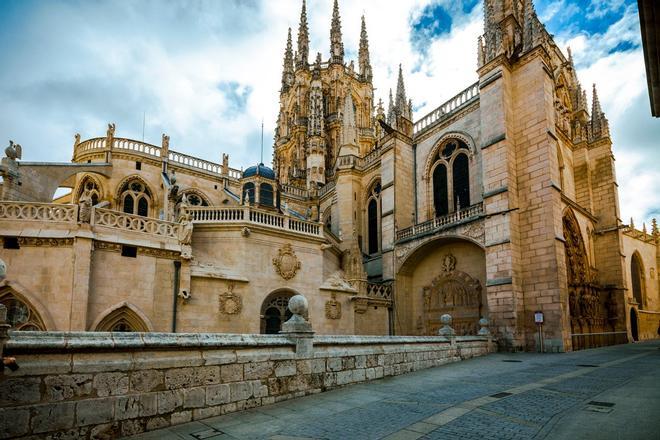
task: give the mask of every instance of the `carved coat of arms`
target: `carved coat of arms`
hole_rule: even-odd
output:
[[[273,264],[277,273],[286,280],[292,279],[301,267],[301,263],[297,257],[290,244],[286,244],[281,248],[279,249],[277,258],[273,258]]]
[[[325,310],[326,318],[335,320],[341,318],[341,303],[336,300],[336,294],[333,293],[332,298],[326,302],[325,306]]]
[[[242,307],[242,298],[237,294],[233,292],[234,284],[230,283],[228,286],[228,291],[220,294],[219,297],[219,311],[224,314],[232,315],[241,313]]]

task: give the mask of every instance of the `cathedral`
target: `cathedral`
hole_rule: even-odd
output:
[[[303,1],[295,42],[290,28],[284,52],[272,167],[261,163],[243,170],[230,167],[226,153],[219,164],[172,149],[167,134],[158,146],[122,137],[113,123],[102,136],[88,139],[75,135],[71,164],[21,161],[22,147],[11,141],[0,166],[0,257],[7,267],[6,279],[0,283],[0,303],[7,305],[10,324],[17,330],[260,333],[278,333],[289,315],[288,298],[301,293],[309,301],[308,319],[317,334],[396,335],[435,335],[441,327],[440,316],[450,314],[456,335],[476,334],[484,317],[502,350],[567,351],[657,337],[660,320],[660,231],[655,222],[647,228],[621,222],[609,125],[594,85],[591,104],[577,76],[570,50],[563,53],[538,18],[532,0],[484,0],[484,30],[478,38],[477,80],[426,115],[414,118],[401,67],[386,106],[375,97],[367,25],[363,16],[357,61],[345,59],[339,4],[334,0],[328,53],[311,54],[306,5]],[[71,188],[70,194],[54,197],[60,187]]]

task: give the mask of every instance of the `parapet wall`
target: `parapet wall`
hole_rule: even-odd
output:
[[[320,336],[309,338],[279,335],[179,334],[159,333],[118,333],[12,332],[5,348],[5,355],[14,356],[20,368],[14,372],[6,370],[0,376],[0,438],[51,438],[115,438],[321,392],[344,385],[397,375],[486,354],[496,349],[488,337],[396,337]]]

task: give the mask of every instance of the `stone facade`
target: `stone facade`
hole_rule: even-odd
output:
[[[569,53],[560,50],[537,17],[532,0],[484,0],[484,35],[478,38],[478,81],[415,122],[401,69],[387,108],[375,96],[368,41],[366,20],[362,20],[357,65],[344,59],[339,6],[334,3],[329,59],[319,54],[311,61],[306,10],[304,1],[295,44],[290,30],[286,41],[272,169],[260,163],[243,171],[230,167],[228,154],[218,163],[192,157],[170,148],[170,138],[164,134],[160,146],[118,137],[115,125],[110,123],[104,137],[82,140],[76,135],[71,165],[20,162],[22,147],[11,144],[2,163],[0,223],[4,244],[0,256],[8,265],[8,274],[0,289],[0,301],[13,304],[12,323],[16,328],[83,331],[113,330],[276,333],[287,316],[286,303],[293,294],[302,293],[309,299],[308,319],[319,334],[432,335],[437,331],[441,313],[454,315],[458,335],[475,334],[479,317],[488,316],[502,349],[540,349],[560,351],[658,336],[652,330],[660,305],[657,228],[641,238],[621,223],[609,128],[594,85],[590,109]],[[72,193],[52,201],[56,187],[71,187]],[[541,333],[533,320],[537,311],[546,318]]]
[[[147,334],[67,333],[39,333],[15,332],[5,348],[5,354],[18,357],[20,370],[0,376],[0,438],[69,438],[96,439],[120,437],[316,393],[342,386],[406,373],[486,354],[495,348],[487,337],[427,338],[392,337],[321,336],[312,338],[313,350],[306,354],[297,349],[296,338],[274,335]]]

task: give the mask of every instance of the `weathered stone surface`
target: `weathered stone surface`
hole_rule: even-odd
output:
[[[114,415],[115,403],[118,398],[110,397],[106,398],[94,399],[87,399],[76,403],[76,423],[78,426],[82,426],[105,423],[114,420]]]
[[[158,416],[159,417],[154,417],[147,420],[146,425],[146,429],[147,431],[161,428],[169,426],[170,422],[166,418]]]
[[[252,388],[251,383],[247,382],[238,382],[230,384],[230,396],[231,402],[236,402],[242,400],[249,399],[252,395]]]
[[[220,384],[216,385],[211,385],[206,387],[206,405],[215,405],[224,404],[230,402],[230,386],[227,384]]]
[[[126,420],[121,423],[121,436],[129,436],[138,434],[145,431],[145,422],[139,419],[135,419],[133,420]]]
[[[327,370],[330,371],[336,372],[337,371],[341,371],[342,369],[342,359],[340,358],[328,358],[327,361]]]
[[[141,403],[140,401],[142,396],[138,395],[133,395],[129,396],[121,396],[116,399],[115,404],[115,420],[124,420],[129,419],[136,418],[140,416]]]
[[[163,391],[157,393],[158,399],[158,414],[163,414],[167,413],[172,412],[178,408],[181,408],[183,404],[183,392],[180,390],[172,390],[170,391]]]
[[[29,424],[30,410],[26,407],[22,407],[18,408],[0,408],[0,438],[11,438],[20,436],[27,433],[29,429]]]
[[[243,380],[243,364],[230,364],[221,366],[221,382],[223,383],[234,382]]]
[[[93,386],[96,391],[98,396],[102,397],[114,395],[120,395],[127,394],[129,389],[129,378],[127,374],[123,373],[100,373],[95,375],[93,381]]]
[[[296,361],[290,360],[286,360],[284,361],[277,361],[275,365],[275,376],[277,377],[292,376],[296,374]]]
[[[260,379],[264,379],[269,377],[273,374],[274,364],[272,361],[266,361],[262,362],[252,362],[244,364],[244,380]]]
[[[164,385],[164,376],[162,372],[157,370],[140,370],[131,373],[130,382],[130,390],[136,392],[147,392],[161,390]]]
[[[197,387],[183,390],[184,402],[184,408],[199,408],[205,406],[206,394],[206,389],[203,387]]]
[[[200,420],[221,415],[223,412],[223,407],[220,405],[216,406],[213,406],[195,409],[193,411],[193,420]]]
[[[92,375],[88,374],[73,374],[69,375],[48,376],[44,379],[46,395],[46,399],[56,401],[67,400],[76,397],[90,395],[92,391]]]
[[[187,411],[183,411],[172,413],[170,421],[172,425],[174,425],[184,423],[186,423],[192,420],[192,411],[188,410]]]
[[[117,438],[121,435],[121,431],[119,422],[115,422],[113,423],[103,424],[91,427],[90,432],[90,440],[112,440]]]
[[[30,377],[28,378],[11,378],[0,382],[0,406],[21,404],[26,403],[39,402],[41,398],[40,386],[41,380],[37,377]]]
[[[268,394],[268,386],[260,380],[255,380],[250,382],[253,391],[253,395],[255,398],[266,397]]]
[[[75,414],[75,402],[61,402],[38,405],[34,405],[31,410],[32,414],[31,424],[33,433],[40,433],[71,428],[74,424]]]

